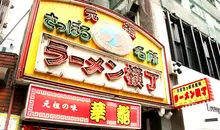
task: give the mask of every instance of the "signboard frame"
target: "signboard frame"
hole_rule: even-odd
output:
[[[99,124],[89,123],[72,122],[62,121],[56,121],[49,119],[45,119],[33,117],[28,116],[27,113],[29,108],[28,107],[30,96],[30,94],[33,86],[34,87],[48,90],[55,91],[68,94],[73,94],[75,96],[81,96],[89,98],[93,98],[97,99],[97,97],[89,95],[89,96],[86,95],[68,91],[63,89],[51,88],[52,87],[48,88],[48,87],[35,84],[30,84],[28,91],[27,98],[24,111],[22,114],[22,119],[27,120],[40,120],[50,122],[61,122],[67,124],[83,125],[92,126],[100,126],[110,128],[117,128],[122,129],[126,128],[131,129],[141,129],[141,106],[140,104],[130,103],[129,103],[125,101],[120,101],[111,99],[103,98],[98,97],[99,100],[102,100],[115,102],[119,103],[132,105],[139,106],[139,127],[122,126],[115,126]]]
[[[145,30],[143,29],[139,26],[134,24],[122,16],[111,10],[110,10],[98,5],[89,5],[88,3],[77,0],[75,1],[70,1],[73,3],[77,3],[77,5],[94,8],[101,12],[113,17],[121,21],[127,21],[135,27],[142,35],[146,37],[161,49],[163,51],[161,51],[164,69],[163,74],[164,72],[163,79],[165,82],[164,84],[166,88],[165,90],[166,92],[166,98],[164,99],[160,99],[152,97],[147,97],[149,100],[154,102],[155,103],[159,103],[161,106],[161,102],[164,105],[171,104],[172,102],[170,89],[170,85],[168,71],[166,55],[165,48],[162,44],[149,33]],[[29,80],[27,81],[41,82],[47,84],[55,84],[64,86],[68,87],[71,85],[63,84],[63,83],[40,79],[33,76],[24,74],[30,46],[31,44],[32,37],[34,30],[34,28],[40,4],[40,0],[35,0],[33,6],[28,24],[28,25],[25,38],[22,47],[23,48],[20,55],[22,55],[19,60],[18,69],[16,76],[17,81],[22,80],[20,81]],[[129,97],[143,102],[147,101],[142,98],[136,97]],[[82,89],[86,89],[89,91],[93,91],[92,89],[84,88]],[[129,96],[126,95],[121,95],[127,97]],[[66,2],[68,1],[64,1],[62,2]]]
[[[181,85],[176,86],[178,87],[172,88],[172,92],[173,104],[174,108],[180,108],[188,106],[193,105],[200,103],[214,100],[214,99],[211,87],[210,80],[207,78],[203,78],[192,82]],[[206,85],[207,93],[205,94],[208,94],[208,99],[200,100],[194,102],[188,103],[190,104],[185,104],[176,106],[175,104],[175,100],[174,93],[175,90],[178,91],[177,89],[181,88],[181,93],[182,91],[182,87],[188,86],[189,85],[191,86],[192,84],[195,85],[193,84],[201,81],[205,81]],[[194,96],[196,95],[195,92],[196,91],[192,91],[194,92]],[[187,90],[189,89],[185,90],[186,91],[190,92]],[[179,95],[177,95],[178,97],[179,99]],[[186,96],[185,94],[183,97],[183,99],[185,95]],[[199,84],[198,86],[200,86]]]

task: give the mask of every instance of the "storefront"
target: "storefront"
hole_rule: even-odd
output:
[[[167,73],[167,66],[164,46],[144,30],[116,13],[97,5],[93,5],[78,1],[68,1],[62,0],[58,1],[48,0],[36,0],[33,6],[26,35],[21,54],[16,83],[29,87],[25,107],[21,115],[22,119],[22,125],[25,130],[32,129],[52,129],[56,128],[85,129],[85,126],[90,129],[140,129],[146,126],[146,120],[142,121],[144,111],[156,111],[160,108],[169,109],[171,104],[169,80]]]

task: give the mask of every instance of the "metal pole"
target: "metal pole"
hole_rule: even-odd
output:
[[[12,109],[14,99],[15,91],[15,86],[11,86],[14,87],[12,89],[12,93],[10,101],[10,103],[8,111],[6,120],[5,125],[5,129],[3,130],[8,130],[9,120],[10,122],[10,117]]]
[[[30,11],[30,8],[22,17],[15,25],[4,38],[0,43],[0,46],[2,44],[11,33],[17,26],[24,18]]]

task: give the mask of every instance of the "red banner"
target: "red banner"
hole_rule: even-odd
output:
[[[37,85],[30,85],[25,111],[25,119],[31,119],[51,121],[58,122],[70,123],[88,125],[98,126],[113,127],[119,128],[140,129],[141,127],[141,106],[137,104],[128,103],[124,102],[111,100],[107,99],[102,99],[90,96],[81,95],[59,90],[48,88],[41,87]]]

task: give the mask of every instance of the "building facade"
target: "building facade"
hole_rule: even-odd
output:
[[[15,121],[11,121],[10,124],[14,124],[15,125],[11,125],[10,129],[16,129],[16,125],[15,124],[18,124],[19,120],[19,117],[18,112],[20,112],[22,108],[18,109],[17,108],[12,106],[13,102],[12,97],[14,97],[15,93],[15,87],[13,87],[15,73],[16,71],[16,65],[18,57],[18,55],[13,53],[4,52],[0,52],[0,87],[1,85],[0,94],[1,95],[0,102],[1,102],[0,109],[0,119],[1,121],[0,125],[0,129],[4,129],[5,124],[9,124],[9,120],[7,121],[6,122],[7,117],[9,119],[11,119]],[[20,97],[21,96],[17,95],[15,100],[19,99]],[[18,113],[16,114],[10,114],[12,113]],[[15,102],[14,104],[16,104]],[[8,116],[9,115],[11,116]]]
[[[216,129],[218,125],[219,108],[218,85],[220,77],[219,44],[219,7],[219,1],[187,0],[97,0],[75,1],[35,0],[33,3],[20,53],[13,84],[9,107],[5,106],[2,112],[5,122],[2,126],[9,129],[33,130],[38,129],[85,129],[94,130],[121,129],[164,130],[184,130]],[[203,79],[207,79],[205,91],[200,87],[200,97],[196,98],[197,94],[186,96],[187,92],[192,94],[194,89],[182,86]],[[181,93],[185,100],[179,98],[175,92]],[[176,105],[180,104],[188,107],[182,108]],[[210,102],[202,103],[210,100]]]
[[[165,19],[166,29],[162,33],[167,34],[172,63],[177,62],[182,64],[181,69],[182,73],[175,76],[177,80],[172,82],[177,85],[172,87],[174,88],[179,87],[179,85],[187,84],[194,81],[204,78],[208,78],[210,82],[212,89],[213,96],[214,100],[209,102],[203,102],[199,104],[193,106],[189,106],[182,108],[182,112],[184,127],[185,130],[200,130],[205,129],[209,130],[214,129],[218,130],[219,121],[218,106],[219,98],[218,94],[219,74],[219,23],[219,0],[161,0],[160,3],[161,6],[164,11],[164,17],[162,18],[156,17],[160,20]],[[173,75],[173,71],[171,69],[170,74]],[[188,87],[185,91],[185,95],[187,93]]]
[[[165,47],[145,29],[152,29],[151,25],[146,23],[147,19],[141,19],[140,15],[147,16],[144,10],[149,4],[144,2],[140,3],[137,1],[107,1],[102,3],[101,1],[64,1],[42,0],[35,0],[33,5],[20,55],[19,64],[18,62],[15,84],[15,88],[19,88],[20,99],[13,105],[23,109],[20,113],[21,117],[20,128],[25,130],[34,129],[108,129],[155,129],[162,130],[171,129],[171,121],[169,120],[172,115],[170,85],[167,66]]]

